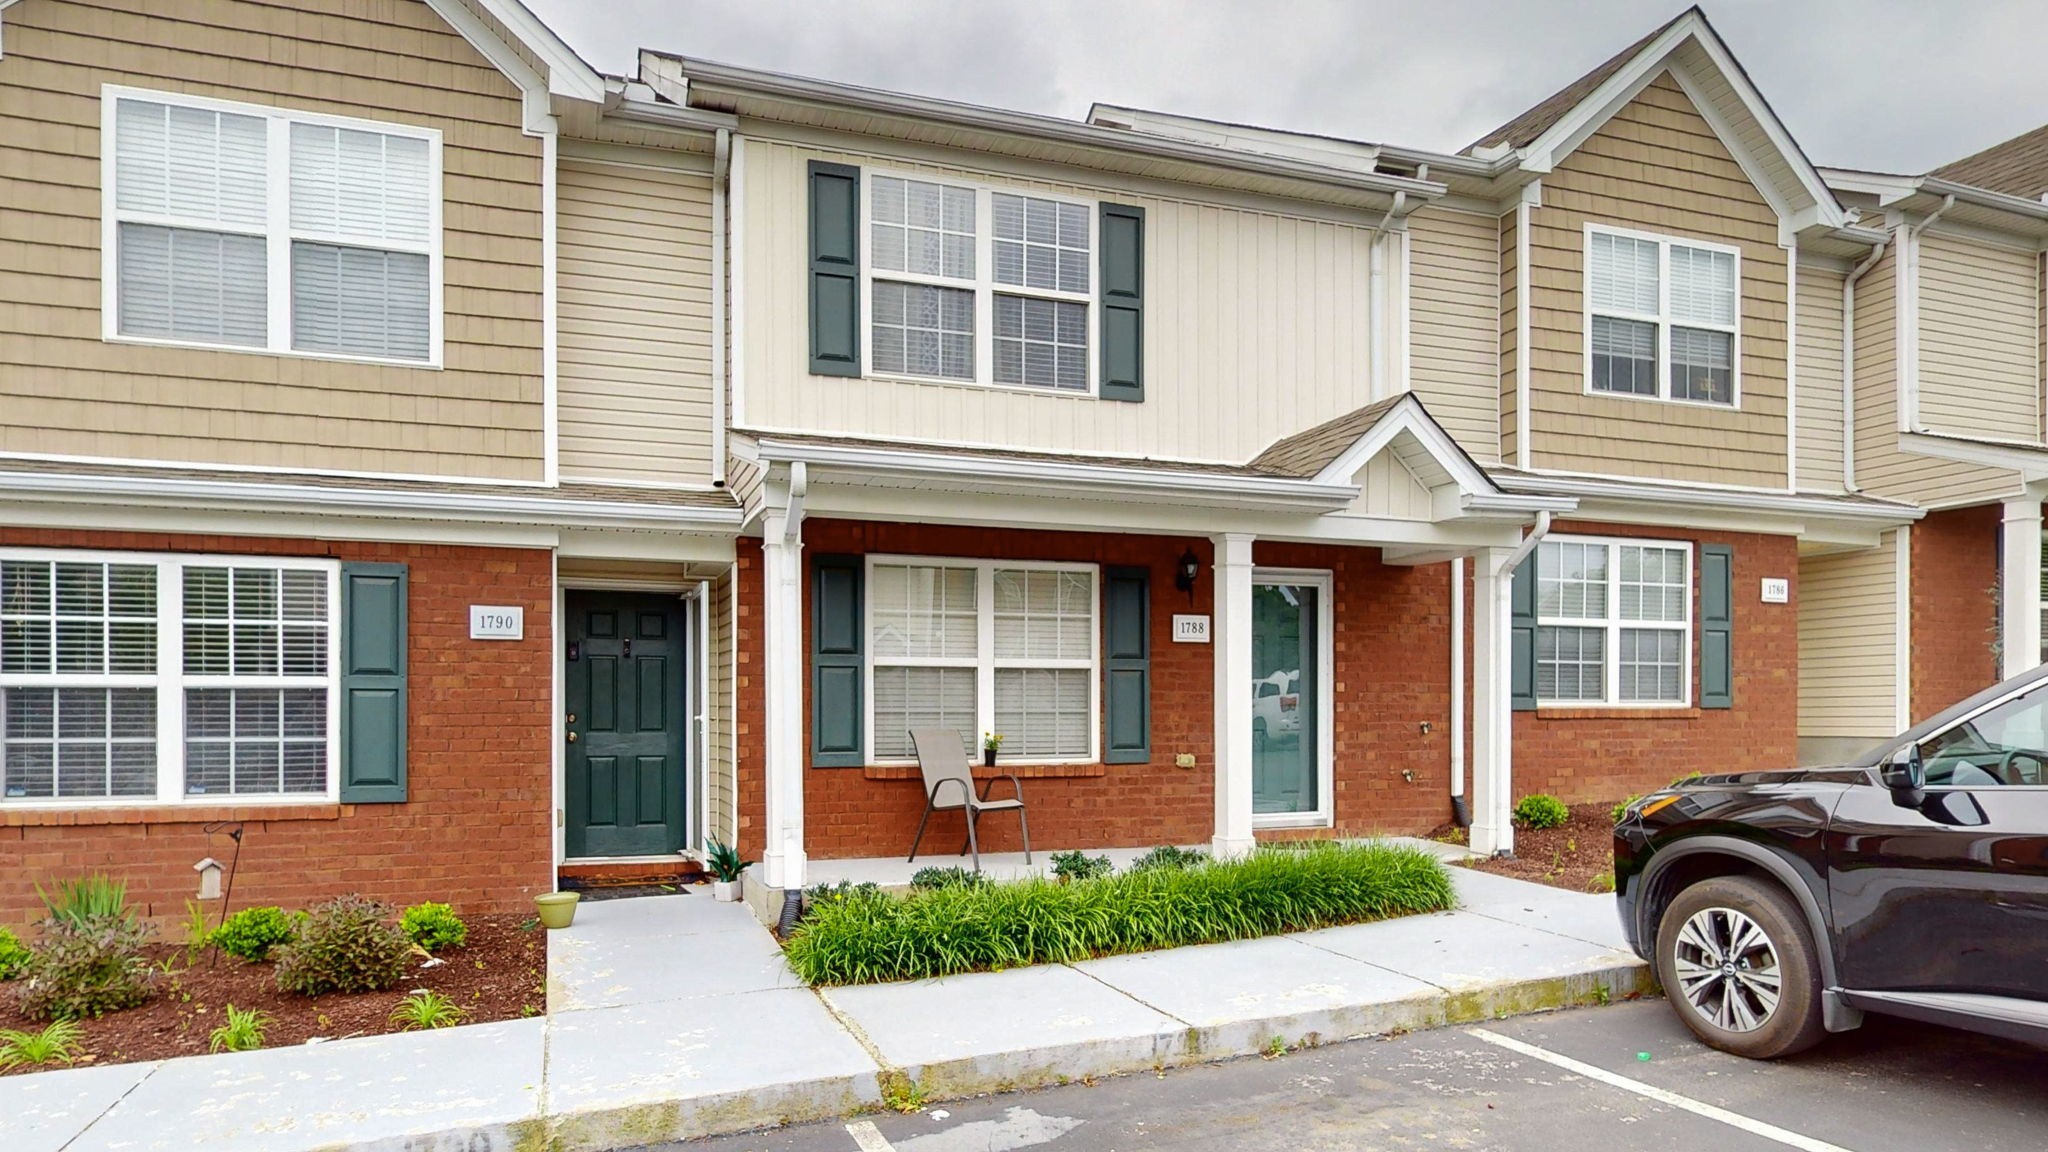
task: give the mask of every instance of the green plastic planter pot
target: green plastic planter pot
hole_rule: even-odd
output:
[[[573,921],[580,893],[558,891],[534,896],[539,920],[545,929],[560,929],[569,927]]]

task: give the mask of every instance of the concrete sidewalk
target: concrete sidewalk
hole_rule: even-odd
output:
[[[552,934],[547,1018],[248,1053],[0,1078],[0,1147],[10,1152],[306,1152],[347,1148],[419,1152],[591,1152],[845,1115],[914,1089],[932,1098],[1029,1087],[1251,1054],[1274,1044],[1312,1044],[1615,999],[1650,988],[1650,974],[1621,941],[1612,898],[1577,894],[1454,868],[1462,907],[1454,912],[1271,938],[912,983],[810,990],[791,976],[774,941],[744,908],[699,894],[586,903],[572,928]]]

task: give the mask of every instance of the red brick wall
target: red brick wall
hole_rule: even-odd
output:
[[[180,920],[198,884],[191,865],[207,855],[227,863],[235,848],[228,836],[205,834],[200,820],[238,815],[247,821],[233,896],[235,907],[276,903],[289,908],[352,890],[400,904],[429,899],[451,902],[461,911],[515,911],[552,884],[551,562],[547,551],[0,528],[0,545],[327,557],[345,560],[401,561],[409,565],[409,801],[401,804],[315,806],[285,814],[259,808],[146,808],[67,813],[0,811],[0,924],[29,922],[41,909],[33,884],[100,870],[126,881],[132,901],[159,920]],[[524,641],[474,642],[468,639],[468,606],[473,603],[520,605],[526,610]]]
[[[1734,707],[1730,709],[1545,709],[1514,714],[1514,798],[1546,791],[1569,803],[1608,802],[1657,787],[1687,773],[1794,767],[1797,763],[1797,545],[1794,537],[1560,523],[1555,532],[1690,541],[1695,545],[1694,597],[1698,588],[1698,544],[1719,543],[1732,546],[1734,565]],[[1791,580],[1790,603],[1762,604],[1759,581],[1766,576]],[[1695,699],[1698,685],[1698,638],[1696,622],[1693,648]]]
[[[1024,784],[1037,849],[1208,842],[1214,828],[1212,648],[1169,641],[1172,614],[1212,612],[1212,548],[1206,539],[995,530],[814,519],[805,525],[805,553],[867,553],[1028,559],[1146,566],[1152,572],[1152,759],[1148,764],[1029,768]],[[1335,812],[1339,832],[1423,831],[1447,819],[1448,675],[1447,567],[1384,567],[1373,549],[1259,543],[1254,548],[1258,564],[1333,570],[1335,581],[1333,717],[1336,758]],[[899,769],[810,768],[805,773],[806,847],[818,859],[907,852],[923,806],[921,783]],[[758,649],[759,545],[741,541],[741,733],[739,770],[743,851],[757,854],[761,799],[760,691],[745,654]],[[960,815],[936,814],[923,851],[955,853],[965,835]],[[1019,847],[1015,817],[995,814],[982,823],[982,845],[994,852]],[[1191,548],[1203,567],[1192,601],[1172,583],[1178,559]],[[1175,755],[1186,752],[1197,758],[1193,769],[1174,767]]]
[[[1995,504],[1930,513],[1910,529],[1911,671],[1911,714],[1915,723],[1998,681],[1998,619],[1999,549],[2002,509]]]

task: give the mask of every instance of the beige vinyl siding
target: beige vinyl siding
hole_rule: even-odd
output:
[[[1397,457],[1392,450],[1383,450],[1369,460],[1353,480],[1361,486],[1361,491],[1348,510],[1353,514],[1378,518],[1426,521],[1434,517],[1433,495]]]
[[[737,590],[736,567],[728,566],[711,584],[710,616],[712,623],[708,677],[710,704],[705,741],[709,783],[705,803],[710,834],[728,843],[738,842],[738,790],[736,774],[737,722],[735,714],[734,660],[737,631]]]
[[[560,468],[564,478],[656,482],[701,487],[709,483],[712,410],[710,273],[711,263],[710,177],[707,173],[565,161],[558,172]]]
[[[1886,533],[1883,546],[1862,551],[1801,557],[1799,568],[1799,734],[1803,739],[1880,740],[1895,731],[1896,648],[1896,545],[1892,534]]]
[[[1787,479],[1787,252],[1778,246],[1777,216],[1669,73],[1660,76],[1542,179],[1542,205],[1531,211],[1531,464],[1542,469],[1784,489]],[[1740,247],[1739,407],[1676,403],[1587,392],[1582,288],[1586,223],[1598,223]]]
[[[1519,323],[1520,293],[1518,274],[1520,264],[1519,219],[1516,212],[1501,215],[1498,222],[1499,316],[1497,336],[1500,353],[1499,376],[1500,449],[1503,462],[1516,462],[1520,451],[1522,416],[1517,386],[1517,376],[1521,356]]]
[[[1962,505],[2018,492],[2019,484],[2015,473],[1904,452],[1899,449],[1898,312],[1898,246],[1895,242],[1857,283],[1855,290],[1854,347],[1855,477],[1858,487],[1869,494],[1939,506]]]
[[[0,253],[0,451],[274,467],[533,480],[543,476],[543,422],[540,143],[522,133],[518,90],[425,5],[408,0],[350,0],[343,4],[122,0],[32,0],[7,9],[0,72],[0,171],[8,175]],[[445,350],[443,370],[104,342],[101,338],[101,85],[117,84],[441,129],[443,136]]]
[[[1499,363],[1499,284],[1498,221],[1492,216],[1426,209],[1408,217],[1410,388],[1467,452],[1483,462],[1500,460]]]
[[[900,158],[838,152],[751,135],[745,142],[742,161],[741,250],[736,255],[737,308],[745,328],[738,341],[741,381],[735,422],[745,427],[914,440],[933,443],[1243,463],[1274,441],[1367,404],[1370,226],[1136,193],[1110,185],[1052,181],[1041,168],[1006,176]],[[1144,402],[1107,402],[1035,389],[809,375],[806,332],[808,271],[806,162],[815,158],[881,170],[1141,206],[1145,211]]]
[[[1930,232],[1918,239],[1920,423],[1928,430],[2011,441],[2038,442],[2042,439],[2038,353],[2039,313],[2036,295],[2036,254]]]
[[[1804,264],[1797,269],[1797,386],[1796,429],[1798,460],[1798,487],[1804,491],[1842,492],[1843,488],[1843,427],[1842,290],[1844,271]]]

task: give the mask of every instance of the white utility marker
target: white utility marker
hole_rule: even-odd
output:
[[[895,1152],[894,1147],[880,1132],[873,1122],[865,1120],[845,1124],[846,1131],[853,1137],[860,1152]]]
[[[1495,1032],[1474,1028],[1468,1033],[1488,1043],[1548,1063],[1579,1075],[1736,1128],[1805,1152],[1851,1152],[1845,1148],[1668,1091]]]

